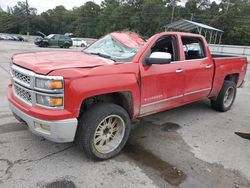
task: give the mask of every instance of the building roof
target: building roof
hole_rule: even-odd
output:
[[[171,30],[180,31],[189,32],[199,29],[205,29],[218,32],[224,32],[221,30],[216,28],[200,23],[184,19],[183,19],[176,21],[172,23],[168,24],[164,26],[165,28],[165,30]]]

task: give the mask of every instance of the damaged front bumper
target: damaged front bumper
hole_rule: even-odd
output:
[[[16,116],[25,122],[26,122],[30,130],[35,134],[43,137],[51,141],[59,143],[70,142],[72,142],[74,139],[78,122],[76,118],[60,120],[56,120],[50,121],[39,119],[31,116],[25,113],[19,109],[11,103],[9,103],[9,106],[11,110],[15,115]]]

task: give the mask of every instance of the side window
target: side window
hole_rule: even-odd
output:
[[[61,35],[60,34],[58,38],[61,40],[65,40],[67,38],[65,36]]]
[[[57,40],[59,40],[60,36],[61,35],[54,35],[54,39]]]
[[[184,50],[185,55],[185,59],[188,60],[197,59],[201,59],[205,57],[206,57],[205,51],[204,49],[204,45],[201,39],[197,37],[182,37],[183,50]]]
[[[178,55],[178,51],[177,47],[176,38],[172,36],[165,36],[160,38],[156,41],[156,42],[151,49],[151,53],[156,52],[163,52],[170,53],[171,55],[172,61],[178,61],[179,59]]]

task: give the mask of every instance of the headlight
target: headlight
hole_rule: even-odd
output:
[[[49,79],[41,78],[37,77],[35,80],[35,87],[39,89],[52,90],[58,90],[63,89],[63,78],[59,79],[61,78],[54,79],[52,78],[53,79]]]
[[[49,96],[45,95],[36,94],[36,103],[43,106],[52,107],[63,107],[63,97],[60,96],[60,97]]]
[[[36,99],[36,104],[46,107],[51,108],[60,108],[60,109],[64,107],[64,82],[63,77],[59,76],[51,76],[35,75],[35,80],[34,87],[35,85],[35,90],[37,90],[40,92],[37,92],[35,97]]]

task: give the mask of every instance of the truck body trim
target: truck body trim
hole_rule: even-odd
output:
[[[204,89],[203,89],[187,93],[185,93],[185,94],[172,97],[164,99],[150,103],[142,105],[141,107],[146,107],[152,105],[153,105],[164,102],[179,98],[181,98],[181,97],[194,94],[206,91],[211,90],[211,88],[206,88]]]
[[[185,96],[194,94],[206,91],[211,90],[211,88],[207,88],[199,90],[186,93],[183,95]]]
[[[179,95],[177,96],[176,96],[164,99],[150,103],[142,105],[141,107],[146,107],[152,105],[153,105],[164,102],[179,98],[183,97],[183,95]]]

